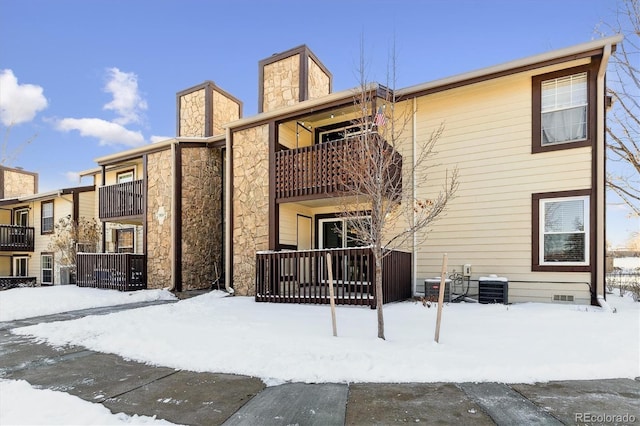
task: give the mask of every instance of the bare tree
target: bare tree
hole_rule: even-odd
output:
[[[436,143],[444,131],[443,123],[423,140],[418,142],[411,161],[403,161],[402,150],[406,151],[407,144],[403,142],[403,135],[411,121],[411,114],[405,112],[393,89],[370,84],[365,75],[364,56],[362,46],[359,70],[360,84],[353,98],[357,117],[354,122],[358,131],[348,136],[347,148],[342,153],[342,172],[340,180],[342,205],[341,212],[349,229],[348,238],[353,245],[370,246],[375,269],[375,287],[377,311],[378,337],[385,340],[384,327],[382,278],[383,260],[393,249],[402,247],[416,235],[420,233],[442,213],[458,187],[458,171],[455,167],[444,181],[442,189],[428,198],[416,198],[416,194],[421,193],[416,186],[427,185],[427,176]],[[395,83],[395,51],[392,52],[387,80]]]
[[[73,220],[70,215],[60,219],[54,227],[54,233],[50,241],[48,249],[56,253],[59,259],[60,265],[75,267],[76,263],[76,255],[78,251],[95,251],[97,246],[101,239],[101,228],[95,219],[89,219],[82,217],[77,220]]]
[[[3,138],[2,143],[0,146],[0,165],[7,166],[14,162],[24,148],[35,140],[37,133],[33,135],[15,147],[10,149],[9,145],[9,141],[12,128],[13,128],[13,124],[9,124],[5,129]]]
[[[608,115],[608,123],[607,128],[609,160],[618,164],[616,172],[609,172],[607,178],[607,185],[631,208],[633,215],[640,216],[640,75],[638,67],[640,63],[640,0],[619,0],[615,23],[607,26],[615,33],[622,33],[625,38],[618,46],[611,59],[612,71],[609,75],[607,92],[613,101],[613,106]]]

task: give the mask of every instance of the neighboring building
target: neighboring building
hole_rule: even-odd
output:
[[[256,295],[257,300],[326,303],[325,251],[333,250],[341,303],[356,299],[371,300],[371,260],[365,249],[348,247],[348,224],[341,218],[336,177],[340,172],[340,155],[359,132],[376,131],[357,127],[354,109],[354,90],[332,93],[332,74],[305,45],[259,61],[259,114],[242,119],[242,103],[210,81],[177,93],[177,138],[96,159],[99,167],[82,174],[93,175],[99,192],[97,207],[104,231],[104,252],[132,251],[143,256],[148,288],[168,287],[178,291],[208,288],[219,270],[226,286],[241,295]],[[394,274],[383,278],[387,286],[400,285],[402,290],[384,300],[397,300],[423,291],[424,280],[439,275],[443,253],[447,253],[450,269],[467,273],[466,279],[475,285],[482,277],[499,276],[508,279],[508,301],[570,301],[595,304],[604,293],[605,257],[605,72],[610,55],[622,38],[611,37],[395,91],[398,102],[395,108],[411,117],[402,146],[396,147],[405,164],[411,164],[414,147],[444,121],[445,125],[427,185],[416,195],[424,200],[440,190],[447,168],[458,167],[461,185],[443,216],[432,225],[425,243],[401,247],[409,253],[409,262],[399,257],[385,268]],[[386,103],[387,88],[371,87],[370,112]]]
[[[3,197],[0,201],[0,280],[3,284],[16,283],[34,285],[54,285],[66,281],[60,277],[60,265],[57,261],[57,254],[49,250],[49,243],[54,231],[55,224],[61,218],[68,216],[74,219],[81,217],[94,218],[94,202],[95,187],[90,186],[67,188],[38,194],[38,174],[19,169],[0,166],[0,177],[2,184]]]

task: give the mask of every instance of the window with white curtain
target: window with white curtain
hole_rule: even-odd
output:
[[[53,200],[48,202],[42,202],[41,209],[41,233],[52,233],[54,230],[54,204]]]
[[[587,139],[587,72],[543,81],[541,89],[541,144],[545,145],[583,140]]]

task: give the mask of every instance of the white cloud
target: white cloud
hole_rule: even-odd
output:
[[[68,171],[69,172],[65,172],[64,175],[68,181],[74,183],[74,184],[78,184],[80,181],[80,176],[78,172]]]
[[[27,122],[32,120],[38,112],[46,108],[48,104],[47,98],[43,95],[43,87],[30,84],[18,84],[18,80],[11,69],[0,70],[0,121],[6,126]]]
[[[136,147],[144,144],[145,140],[141,132],[128,130],[120,124],[97,118],[82,118],[78,119],[72,118],[65,118],[57,122],[56,129],[66,131],[77,130],[83,136],[94,137],[99,139],[100,145],[123,145],[129,147]]]
[[[170,139],[174,138],[170,136],[159,136],[155,135],[150,137],[150,142],[153,143],[161,142]]]
[[[108,76],[108,81],[104,89],[107,92],[113,94],[113,100],[105,105],[103,109],[112,110],[119,116],[113,120],[116,123],[123,125],[131,123],[139,123],[141,120],[141,113],[147,109],[147,102],[141,96],[138,90],[137,74],[133,73],[129,73],[123,72],[114,67],[107,70]]]

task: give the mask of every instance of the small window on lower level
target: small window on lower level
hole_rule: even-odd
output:
[[[588,267],[590,263],[590,199],[588,195],[580,195],[585,191],[579,191],[574,193],[534,194],[534,213],[538,215],[534,222],[534,267]]]
[[[128,228],[124,229],[116,229],[116,253],[134,253],[134,228]]]
[[[53,284],[53,256],[49,254],[43,254],[41,257],[41,284]]]
[[[28,256],[18,256],[13,258],[13,276],[24,277],[28,276]]]

